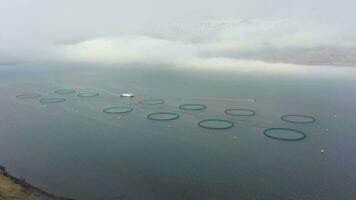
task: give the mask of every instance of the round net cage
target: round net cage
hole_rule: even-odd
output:
[[[252,116],[256,114],[257,113],[253,110],[247,109],[227,109],[223,112],[226,114],[234,116]]]
[[[95,97],[101,95],[99,93],[91,92],[82,92],[77,95],[79,97]]]
[[[62,89],[58,90],[55,90],[54,93],[59,94],[70,94],[75,93],[75,90],[69,89]]]
[[[178,119],[180,116],[178,114],[170,112],[157,112],[153,113],[149,113],[151,114],[147,115],[147,118],[151,120],[162,121],[168,121]]]
[[[301,124],[312,123],[313,123],[317,120],[315,118],[310,116],[305,115],[301,115],[292,114],[288,115],[285,115],[281,116],[281,120],[285,121],[286,122]]]
[[[200,127],[210,129],[228,129],[233,127],[234,125],[234,123],[230,121],[221,119],[207,119],[200,121],[198,124]]]
[[[183,105],[179,105],[179,109],[184,110],[202,110],[207,108],[207,106],[202,104],[181,104]]]
[[[146,105],[155,105],[164,104],[165,102],[164,100],[160,99],[143,99],[145,100],[141,100],[140,99],[139,104]]]
[[[16,96],[16,98],[21,99],[32,99],[41,97],[43,95],[36,93],[29,93],[27,94],[21,94]]]
[[[120,114],[127,113],[133,111],[133,108],[129,107],[113,106],[115,107],[108,107],[104,109],[103,110],[104,113],[113,114]]]
[[[303,132],[298,130],[287,128],[271,128],[267,129],[263,132],[266,137],[267,135],[267,137],[279,140],[288,141],[296,141],[304,139],[307,136]]]
[[[66,99],[64,98],[42,98],[44,99],[40,99],[40,103],[58,103],[66,101]]]

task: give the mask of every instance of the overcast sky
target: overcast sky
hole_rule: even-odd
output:
[[[268,62],[279,62],[305,64],[355,64],[356,27],[355,18],[356,2],[351,0],[242,0],[181,0],[177,1],[165,0],[130,1],[114,0],[101,1],[97,0],[0,0],[0,62],[84,62],[123,63],[140,62],[153,64],[158,63],[177,65],[185,65],[208,60],[250,60]]]

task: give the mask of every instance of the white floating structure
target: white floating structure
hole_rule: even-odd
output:
[[[119,96],[124,97],[128,97],[133,98],[134,96],[134,94],[130,93],[123,93]]]

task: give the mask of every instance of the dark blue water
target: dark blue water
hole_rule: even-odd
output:
[[[83,200],[143,200],[159,199],[216,200],[257,199],[270,200],[281,199],[302,200],[356,199],[356,131],[356,70],[351,68],[313,67],[302,67],[302,72],[257,71],[185,69],[165,67],[146,67],[58,66],[16,66],[0,69],[0,163],[16,176],[26,177],[29,182],[50,192]],[[281,141],[263,136],[263,130],[273,127],[291,128],[304,132],[307,138],[299,141]],[[226,119],[234,123],[234,128],[223,130],[212,130],[199,127],[198,121],[210,118]],[[38,92],[45,98],[54,97],[67,98],[64,103],[40,104],[38,99],[17,99],[16,94]],[[280,117],[285,114],[300,114],[314,116],[317,122],[309,124],[295,124],[282,121]],[[153,121],[145,118],[151,112],[173,112],[181,115],[179,119],[171,121]],[[101,111],[108,106],[128,106],[134,108],[132,112],[120,115],[105,114]],[[231,116],[224,113],[227,108],[242,108],[257,111],[255,116]],[[180,110],[178,106],[184,103],[197,103],[206,105],[207,109],[195,111]],[[151,106],[139,104],[139,99],[162,98],[165,104]],[[89,98],[76,97],[77,92],[99,92],[100,96]],[[57,89],[76,89],[76,94],[54,94]],[[133,99],[121,98],[118,94],[129,91],[136,95]],[[256,102],[231,100],[238,98],[256,99]],[[321,149],[325,150],[324,154],[319,153]],[[221,98],[226,100],[210,99]]]

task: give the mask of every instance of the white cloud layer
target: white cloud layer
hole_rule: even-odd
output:
[[[353,22],[355,15],[351,6],[356,5],[353,1],[343,0],[336,3],[317,0],[313,2],[302,0],[297,3],[291,1],[267,0],[262,2],[255,0],[246,1],[240,0],[204,1],[200,0],[196,2],[153,0],[149,3],[136,0],[129,2],[110,0],[106,3],[94,0],[89,2],[80,0],[74,2],[67,0],[53,2],[41,0],[34,2],[24,0],[0,1],[0,5],[4,10],[0,15],[0,62],[30,62],[34,63],[49,62],[76,62],[110,64],[130,64],[134,63],[185,67],[190,66],[215,68],[251,66],[275,66],[280,67],[281,63],[290,67],[294,64],[317,65],[343,65],[356,66],[356,27]]]
[[[339,32],[335,30],[327,32],[327,27],[299,24],[295,21],[287,20],[252,20],[230,19],[228,20],[203,21],[190,22],[186,24],[182,22],[172,24],[163,28],[151,27],[134,35],[128,34],[111,37],[100,37],[70,44],[62,44],[54,47],[55,51],[54,58],[60,58],[65,61],[78,62],[90,62],[108,64],[128,64],[132,63],[151,64],[161,64],[179,66],[185,66],[189,64],[193,66],[201,65],[210,66],[206,63],[212,60],[216,67],[245,63],[243,60],[253,60],[280,63],[317,64],[353,64],[352,58],[355,52],[353,48],[356,44],[351,36],[340,37]],[[340,53],[340,49],[347,49],[351,51],[341,51],[345,63],[336,58]],[[331,63],[334,59],[340,63]],[[313,56],[311,61],[307,56]],[[351,54],[347,61],[347,54]],[[296,28],[305,25],[302,29]],[[330,59],[330,55],[336,57]]]

